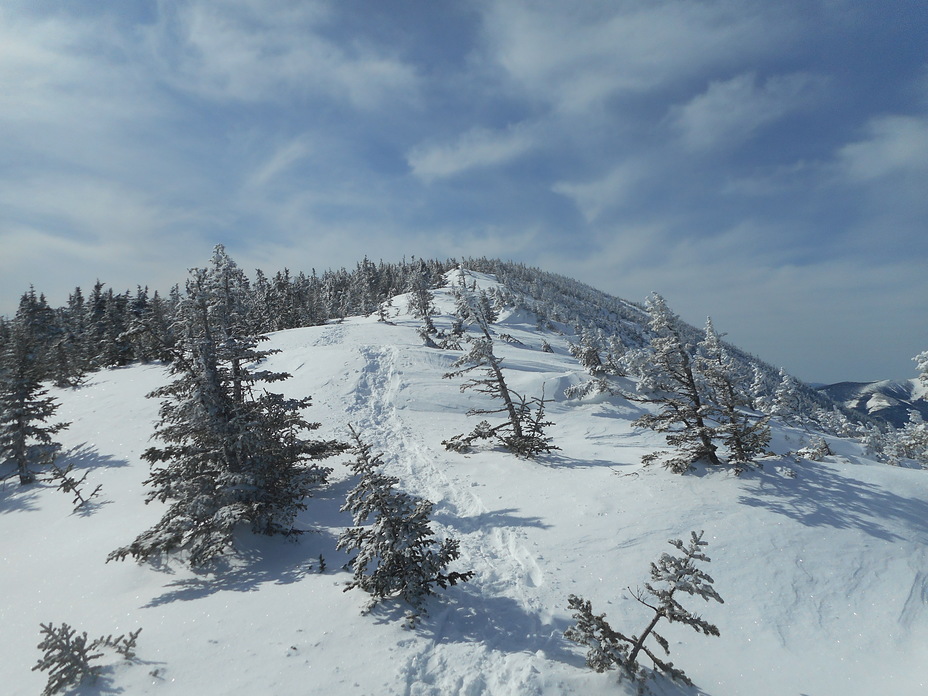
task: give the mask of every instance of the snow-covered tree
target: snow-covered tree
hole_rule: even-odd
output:
[[[871,449],[883,460],[890,464],[898,466],[904,464],[906,460],[911,460],[921,467],[928,469],[928,425],[917,410],[911,409],[909,413],[909,419],[900,429],[890,429],[884,433],[877,432],[869,439]]]
[[[499,408],[473,408],[467,415],[506,415],[507,421],[494,426],[483,420],[469,435],[458,435],[444,442],[446,448],[458,451],[466,451],[475,440],[494,438],[512,453],[529,458],[557,449],[546,434],[544,429],[554,424],[544,419],[544,396],[530,400],[510,389],[505,380],[502,369],[502,360],[493,353],[493,342],[484,310],[477,304],[477,310],[471,315],[483,335],[469,339],[471,349],[452,364],[456,369],[443,375],[444,378],[456,378],[480,369],[482,375],[471,377],[460,386],[461,392],[471,389],[503,402]]]
[[[608,337],[604,360],[603,362],[607,373],[617,376],[624,376],[626,373],[624,365],[624,357],[627,351],[626,347],[620,338],[616,334]]]
[[[626,635],[613,629],[605,619],[605,614],[595,615],[592,610],[591,602],[575,595],[569,595],[568,604],[577,623],[565,630],[565,638],[588,647],[587,664],[598,673],[618,668],[632,680],[641,682],[649,676],[637,661],[642,652],[651,660],[654,669],[686,684],[693,684],[682,670],[659,658],[648,644],[650,638],[662,649],[665,655],[669,655],[669,642],[654,630],[662,619],[670,623],[680,623],[689,626],[701,634],[719,636],[718,628],[685,608],[679,601],[683,594],[724,603],[713,586],[714,579],[696,566],[696,562],[710,562],[701,549],[709,543],[702,540],[703,533],[691,532],[690,542],[686,546],[681,539],[668,540],[682,555],[663,554],[657,562],[651,564],[651,583],[645,583],[645,591],[635,591],[634,596],[637,601],[653,612],[641,634]]]
[[[94,682],[102,671],[103,665],[93,664],[105,655],[105,649],[110,649],[126,660],[134,659],[137,639],[142,629],[115,637],[111,635],[89,641],[86,631],[78,635],[76,630],[66,623],[56,626],[51,623],[39,625],[44,639],[36,646],[43,654],[31,671],[48,672],[47,682],[41,696],[50,696],[70,687],[86,682]]]
[[[770,414],[789,424],[805,424],[806,418],[806,406],[800,390],[798,381],[781,368],[780,373],[780,383],[776,390],[771,403]]]
[[[169,362],[173,354],[174,339],[171,327],[171,309],[166,301],[156,291],[150,299],[147,295],[147,289],[139,288],[135,299],[132,304],[128,326],[122,338],[128,342],[134,359],[144,362]]]
[[[721,438],[729,453],[729,461],[737,465],[746,464],[765,452],[770,440],[769,417],[758,417],[746,412],[752,402],[744,388],[747,378],[725,348],[710,319],[707,319],[704,339],[697,345],[697,354],[694,360],[694,370],[708,390],[713,405],[712,417],[718,424],[715,433]]]
[[[472,409],[471,415],[505,414],[508,419],[505,427],[516,437],[522,437],[522,423],[523,419],[518,406],[519,396],[507,386],[502,370],[502,359],[494,354],[492,338],[487,335],[470,339],[468,351],[451,365],[456,369],[442,376],[449,379],[466,375],[475,370],[480,370],[483,375],[469,378],[461,387],[461,392],[470,389],[502,401],[502,406],[494,409]]]
[[[678,316],[668,308],[663,297],[654,292],[646,301],[652,338],[648,347],[630,352],[628,361],[639,377],[638,396],[628,395],[634,400],[659,406],[658,412],[645,414],[634,421],[633,425],[664,433],[668,444],[676,448],[674,453],[653,453],[645,456],[644,461],[648,463],[664,457],[664,465],[676,473],[684,473],[696,461],[703,460],[714,465],[720,464],[714,439],[718,435],[708,420],[712,410],[706,388],[701,385],[694,372],[691,347],[684,338],[684,328]]]
[[[420,269],[410,278],[407,290],[409,294],[408,305],[409,312],[415,317],[423,319],[430,333],[435,332],[431,317],[437,313],[434,303],[434,295],[431,291],[431,275],[425,264],[420,262]]]
[[[453,539],[436,540],[430,525],[432,503],[397,490],[398,478],[383,473],[381,455],[371,455],[371,447],[362,441],[354,428],[349,426],[355,445],[356,460],[349,465],[359,482],[349,493],[342,509],[351,513],[356,526],[345,530],[339,537],[338,548],[357,552],[348,563],[354,575],[345,590],[360,588],[371,595],[367,611],[384,599],[397,597],[412,606],[411,620],[423,612],[423,603],[436,587],[445,588],[470,579],[474,572],[446,571],[447,566],[459,557],[458,542]]]
[[[35,482],[36,470],[52,465],[61,445],[54,440],[54,435],[69,424],[51,422],[59,406],[41,382],[42,369],[39,363],[39,349],[32,334],[18,315],[11,324],[10,334],[0,359],[0,463],[7,462],[14,464],[21,485]]]
[[[302,435],[320,426],[306,421],[300,413],[310,404],[310,398],[292,399],[264,390],[260,385],[286,379],[290,375],[258,369],[259,363],[272,352],[256,347],[266,337],[247,334],[238,292],[242,275],[219,247],[211,269],[193,269],[185,298],[179,303],[175,328],[178,349],[171,370],[176,379],[148,396],[163,399],[155,437],[165,445],[150,448],[141,456],[152,465],[146,502],[156,500],[170,505],[160,521],[128,545],[111,553],[109,560],[123,560],[127,555],[141,561],[173,552],[184,552],[190,566],[204,565],[231,548],[234,529],[244,526],[259,534],[298,534],[293,525],[296,514],[307,506],[303,500],[325,481],[330,471],[316,462],[346,449],[340,442],[307,440]]]
[[[583,328],[580,332],[579,342],[568,342],[568,349],[570,353],[590,375],[597,377],[603,375],[606,371],[601,355],[602,348],[599,335],[589,328]]]
[[[924,351],[913,358],[916,363],[919,374],[918,378],[924,385],[928,386],[928,351]]]
[[[580,330],[580,341],[576,343],[568,343],[568,350],[580,363],[591,377],[586,381],[566,388],[563,393],[568,399],[582,398],[599,394],[617,395],[623,393],[610,383],[609,376],[625,376],[627,369],[625,362],[626,350],[620,338],[614,335],[604,338],[602,330],[587,328]]]

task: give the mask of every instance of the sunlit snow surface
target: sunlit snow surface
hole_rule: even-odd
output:
[[[661,446],[662,437],[629,427],[641,407],[615,397],[568,402],[562,391],[585,377],[566,349],[566,336],[537,329],[533,317],[503,315],[496,329],[523,343],[495,342],[511,386],[522,393],[556,397],[548,411],[558,452],[530,462],[488,448],[466,456],[445,451],[440,442],[476,425],[467,408],[488,405],[479,394],[459,393],[460,380],[441,379],[458,354],[424,347],[400,296],[391,326],[369,318],[273,334],[269,345],[281,349],[268,366],[294,375],[279,387],[289,395],[314,397],[306,416],[324,425],[316,434],[345,438],[351,422],[383,457],[405,490],[432,500],[436,532],[460,539],[462,557],[453,569],[476,571],[472,581],[440,593],[428,602],[429,614],[414,631],[402,628],[403,607],[391,604],[362,616],[366,595],[342,591],[348,575],[334,539],[352,520],[338,509],[352,483],[341,460],[331,460],[334,482],[310,501],[298,523],[309,531],[298,543],[242,535],[239,554],[218,574],[195,574],[179,563],[162,568],[104,559],[161,517],[162,504],[144,505],[148,467],[139,457],[150,442],[159,404],[146,395],[167,378],[161,366],[137,366],[95,373],[80,389],[54,390],[61,418],[73,423],[60,437],[77,471],[90,470],[87,486],[103,485],[96,505],[72,515],[69,497],[44,484],[21,489],[10,479],[0,491],[0,693],[40,694],[46,676],[29,670],[38,659],[39,622],[67,623],[94,636],[142,628],[135,664],[107,660],[100,681],[74,689],[78,694],[329,695],[633,694],[634,686],[585,668],[583,650],[561,637],[570,620],[565,601],[570,593],[582,595],[620,631],[638,633],[649,615],[629,594],[648,580],[648,564],[670,548],[666,541],[705,528],[712,577],[725,604],[688,603],[722,631],[718,639],[664,624],[673,662],[696,682],[693,689],[658,680],[654,693],[744,696],[928,694],[928,472],[872,463],[854,441],[829,440],[835,455],[819,463],[788,458],[768,459],[760,472],[699,471],[684,477],[638,463],[642,455]],[[780,455],[808,444],[809,433],[775,426],[773,447]],[[439,291],[437,326],[448,327],[451,299]],[[546,339],[556,352],[540,351]]]

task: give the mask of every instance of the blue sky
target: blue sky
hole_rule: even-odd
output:
[[[928,5],[921,0],[648,1],[564,2],[557,0],[402,1],[200,0],[174,2],[6,0],[0,9],[0,313],[8,314],[31,283],[57,306],[77,284],[86,289],[98,278],[120,291],[141,283],[166,292],[221,241],[243,268],[295,271],[354,265],[357,260],[482,255],[512,259],[570,276],[637,302],[657,290],[684,319],[701,326],[708,314],[731,341],[808,381],[832,381],[914,377],[913,356],[928,346]]]

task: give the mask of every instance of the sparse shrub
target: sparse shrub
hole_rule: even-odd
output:
[[[661,619],[688,625],[698,632],[708,635],[719,635],[718,628],[685,609],[678,600],[679,593],[698,596],[705,600],[723,601],[713,587],[713,579],[694,564],[698,561],[706,562],[710,560],[700,549],[709,543],[702,540],[703,533],[691,532],[690,544],[684,548],[683,540],[669,540],[683,555],[662,554],[658,562],[651,564],[651,578],[655,585],[645,583],[646,593],[639,590],[632,593],[635,599],[653,612],[643,632],[629,636],[613,629],[605,619],[605,614],[595,615],[592,610],[591,602],[575,595],[569,595],[568,604],[577,623],[565,630],[565,637],[588,648],[586,664],[597,673],[619,668],[625,676],[638,683],[641,691],[645,690],[645,682],[655,670],[689,685],[693,684],[682,670],[659,658],[647,643],[650,638],[662,649],[665,655],[669,655],[669,642],[654,630]],[[640,653],[645,654],[653,663],[653,671],[649,672],[638,663]]]
[[[67,467],[63,469],[52,463],[50,474],[46,481],[58,484],[56,489],[66,493],[75,495],[72,501],[75,512],[91,501],[91,499],[97,496],[102,488],[102,485],[98,485],[90,493],[85,496],[81,488],[85,482],[89,472],[85,472],[80,478],[75,478],[70,475],[73,468],[73,463],[69,463]]]
[[[37,647],[45,653],[31,671],[48,672],[48,680],[41,696],[50,696],[70,685],[75,685],[85,681],[93,681],[99,676],[101,665],[91,664],[105,655],[100,648],[110,648],[129,661],[134,658],[136,641],[142,629],[115,637],[111,635],[90,641],[86,632],[78,634],[76,630],[66,623],[56,626],[52,623],[40,624],[41,633],[44,637]]]

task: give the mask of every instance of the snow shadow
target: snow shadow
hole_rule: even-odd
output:
[[[49,480],[49,468],[38,468],[34,470],[37,482],[23,486],[19,483],[16,467],[11,463],[0,464],[0,514],[33,511],[38,509],[37,505],[39,493],[45,490],[55,490],[57,482]],[[59,453],[55,460],[55,465],[64,470],[70,465],[76,470],[103,467],[118,467],[127,466],[128,462],[104,455],[86,442]],[[110,501],[94,498],[74,510],[74,514],[86,516]],[[82,486],[82,492],[88,496],[93,489],[93,485]],[[64,495],[73,495],[65,491]]]
[[[0,469],[0,514],[6,514],[14,512],[26,512],[38,510],[37,502],[38,492],[43,488],[37,483],[22,485],[19,481],[15,466],[2,465]]]
[[[830,527],[840,529],[856,529],[881,540],[892,541],[902,539],[883,522],[891,520],[928,537],[928,502],[892,493],[879,486],[855,480],[825,465],[808,462],[798,465],[790,463],[795,476],[785,473],[786,467],[779,467],[777,471],[758,471],[743,479],[754,489],[744,493],[738,501],[745,505],[761,508],[790,518],[810,527]]]
[[[340,567],[334,562],[330,563],[326,550],[335,553],[336,538],[327,532],[320,531],[303,534],[296,541],[281,538],[251,537],[249,541],[237,542],[235,552],[201,570],[188,570],[194,576],[179,578],[167,584],[163,593],[146,603],[142,608],[151,608],[179,601],[195,601],[219,592],[252,592],[267,584],[288,584],[297,582],[310,575],[330,572]],[[325,562],[325,570],[321,567],[320,556]]]
[[[586,468],[602,467],[637,466],[639,462],[624,462],[612,460],[598,459],[591,459],[587,458],[583,459],[575,458],[553,452],[539,457],[535,460],[537,463],[549,466],[553,468],[558,467],[579,469]]]
[[[342,512],[340,508],[344,505],[347,497],[348,491],[356,485],[358,479],[348,475],[345,479],[328,484],[322,489],[314,493],[312,497],[305,499],[307,509],[297,514],[296,525],[311,529],[344,527],[352,525],[352,516],[347,512]]]
[[[540,529],[547,529],[552,526],[545,523],[538,517],[525,517],[517,515],[518,509],[513,507],[485,512],[477,515],[462,517],[451,513],[437,512],[432,515],[432,520],[445,526],[467,533],[494,527],[532,527]]]
[[[550,623],[543,623],[537,614],[528,611],[515,599],[503,596],[485,596],[468,589],[465,584],[441,593],[427,603],[428,613],[421,617],[415,631],[437,643],[469,643],[482,644],[493,650],[509,653],[534,653],[542,649],[548,658],[580,666],[584,665],[583,657],[571,649],[571,645],[562,636],[569,624],[566,618],[554,617]],[[398,605],[379,605],[370,612],[379,622],[400,621],[409,606]]]
[[[87,677],[76,684],[72,684],[65,687],[63,692],[70,696],[90,696],[113,695],[128,693],[125,688],[115,685],[116,679],[120,677],[121,673],[128,669],[143,669],[150,668],[149,675],[160,680],[164,679],[159,676],[160,670],[157,666],[166,664],[163,662],[138,659],[137,655],[130,660],[121,659],[117,664],[93,665],[97,670],[95,677]],[[155,669],[150,669],[153,665]]]
[[[351,516],[339,511],[351,482],[346,480],[326,487],[314,496],[306,500],[307,509],[299,514],[296,523],[304,532],[291,538],[261,536],[244,531],[235,537],[235,551],[202,571],[193,571],[193,577],[180,578],[166,585],[163,593],[149,601],[144,607],[149,608],[177,601],[192,601],[220,592],[251,592],[266,584],[288,584],[299,581],[309,575],[338,573],[349,557],[336,548],[338,535],[343,527],[351,523]],[[171,569],[162,567],[167,573]]]
[[[122,694],[126,693],[125,688],[115,686],[114,682],[115,672],[111,667],[104,667],[100,671],[94,678],[84,678],[80,683],[67,686],[65,692],[68,696],[94,696]]]
[[[70,448],[61,452],[56,461],[58,467],[65,468],[70,464],[76,469],[85,469],[101,467],[122,467],[130,465],[128,461],[102,454],[93,446],[86,442]]]

